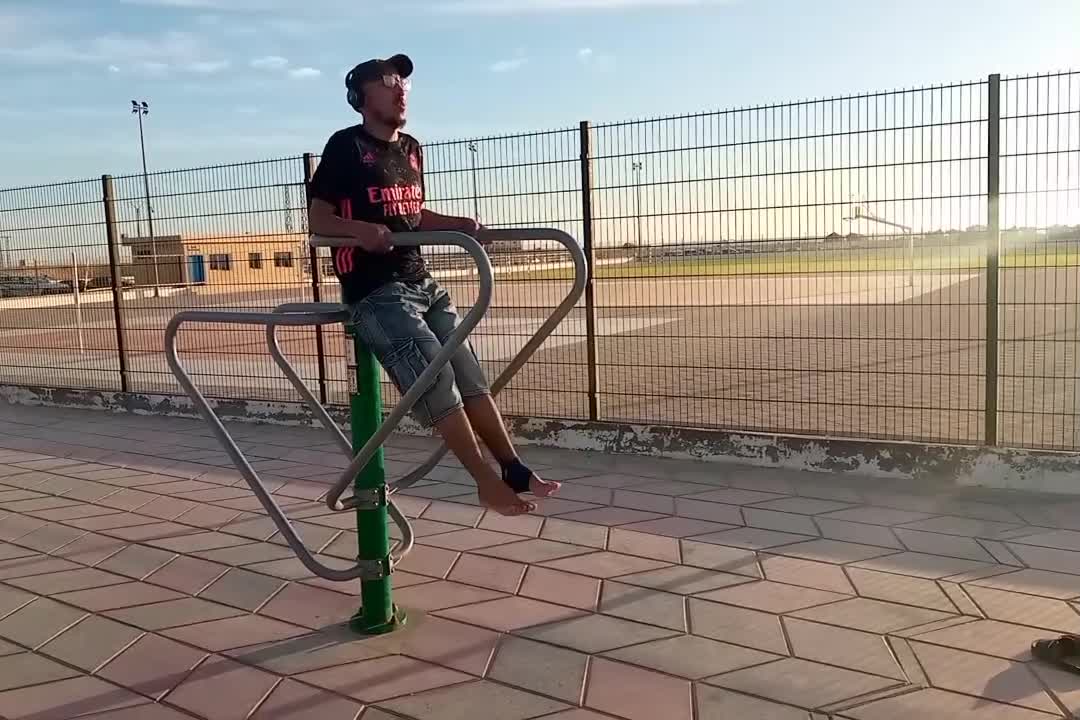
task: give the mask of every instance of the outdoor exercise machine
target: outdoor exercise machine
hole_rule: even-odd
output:
[[[349,622],[353,630],[365,634],[382,634],[403,625],[407,614],[393,602],[391,574],[413,547],[414,534],[407,517],[394,503],[393,494],[423,479],[447,452],[442,443],[423,464],[399,479],[387,481],[382,446],[487,312],[493,295],[494,275],[489,256],[477,239],[455,231],[394,233],[390,241],[397,246],[458,245],[470,255],[478,270],[479,288],[475,302],[432,361],[383,420],[380,365],[352,330],[348,309],[336,303],[284,303],[270,312],[235,310],[184,310],[173,316],[165,330],[165,354],[171,370],[301,563],[317,577],[339,582],[361,580],[361,607]],[[358,545],[356,564],[344,569],[328,567],[313,556],[179,360],[177,334],[183,323],[198,323],[264,326],[270,355],[321,425],[329,431],[350,462],[323,498],[331,511],[355,511]],[[343,324],[351,337],[349,365],[350,442],[283,353],[277,335],[278,327],[323,326]],[[493,395],[503,389],[582,297],[586,285],[588,269],[583,249],[572,236],[554,228],[483,231],[481,241],[557,241],[570,253],[574,268],[573,282],[565,297],[490,386]],[[355,246],[353,238],[312,235],[308,241],[314,249]],[[391,546],[387,522],[396,524],[402,538]],[[351,484],[354,490],[348,498],[341,498]]]

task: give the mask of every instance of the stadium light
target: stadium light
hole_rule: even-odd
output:
[[[154,297],[160,297],[160,281],[158,255],[156,249],[156,239],[154,231],[147,169],[144,134],[142,117],[149,113],[149,104],[145,101],[131,100],[131,112],[138,117],[140,145],[142,161],[145,201],[147,212],[148,230],[151,243],[151,250],[154,273]]]
[[[877,216],[864,210],[858,205],[853,205],[853,217],[843,217],[842,220],[847,221],[860,220],[860,219],[881,224],[899,229],[907,235],[908,255],[908,264],[909,268],[908,277],[908,286],[913,287],[914,263],[914,250],[913,231],[911,227]]]

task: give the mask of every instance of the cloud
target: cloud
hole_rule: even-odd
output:
[[[592,48],[580,48],[577,54],[579,59],[586,62],[592,57],[593,53]]]
[[[111,73],[118,73],[120,72],[120,68],[118,66],[114,65],[109,65],[107,69]]]
[[[585,47],[578,50],[577,57],[582,64],[594,69],[602,71],[608,71],[614,68],[614,57],[608,54],[595,52],[592,48]]]
[[[519,70],[523,65],[527,63],[527,58],[519,57],[519,58],[500,60],[494,63],[490,67],[490,71],[497,73],[504,73],[513,72]]]
[[[515,14],[578,11],[606,11],[639,8],[664,8],[729,5],[736,0],[442,0],[435,3],[432,9],[443,12],[457,14],[511,15]]]
[[[295,78],[311,78],[318,77],[322,74],[320,70],[310,67],[302,67],[298,68],[295,68],[289,71],[289,76]]]
[[[251,67],[259,69],[279,70],[287,67],[289,63],[286,58],[279,56],[272,55],[253,59],[250,63]]]

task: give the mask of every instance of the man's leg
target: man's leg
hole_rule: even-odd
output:
[[[472,428],[502,467],[504,481],[517,493],[529,491],[540,497],[549,496],[560,488],[559,483],[542,479],[522,463],[508,433],[502,416],[490,392],[485,374],[470,344],[465,342],[451,360],[458,390]],[[425,315],[426,322],[442,344],[460,323],[460,317],[448,293],[432,279],[424,284],[431,298],[430,308]]]
[[[409,285],[393,283],[378,290],[351,307],[352,318],[362,342],[384,367],[402,395],[413,385],[441,347],[441,343],[424,321],[423,313],[426,308],[426,299]],[[535,509],[535,505],[519,498],[503,481],[482,455],[460,397],[455,388],[453,368],[448,366],[442,370],[413,407],[412,414],[422,425],[435,427],[450,449],[476,481],[481,504],[503,514],[520,514]]]

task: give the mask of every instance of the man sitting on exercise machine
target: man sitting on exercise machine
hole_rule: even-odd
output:
[[[363,122],[331,134],[310,184],[309,229],[313,234],[356,238],[357,247],[333,248],[333,266],[358,336],[385,369],[403,395],[419,376],[461,320],[448,293],[430,276],[418,247],[393,247],[390,233],[418,231],[458,231],[477,238],[481,228],[475,219],[441,215],[424,208],[423,150],[417,140],[403,131],[413,62],[400,53],[388,59],[373,59],[355,66],[345,77],[348,103],[363,116]],[[521,462],[506,430],[477,357],[466,340],[412,409],[412,414],[425,428],[434,426],[476,482],[480,504],[509,516],[534,511],[535,504],[517,496],[525,491],[544,498],[559,489],[559,483],[541,479]],[[477,434],[502,467],[499,474],[486,462],[477,443]]]

